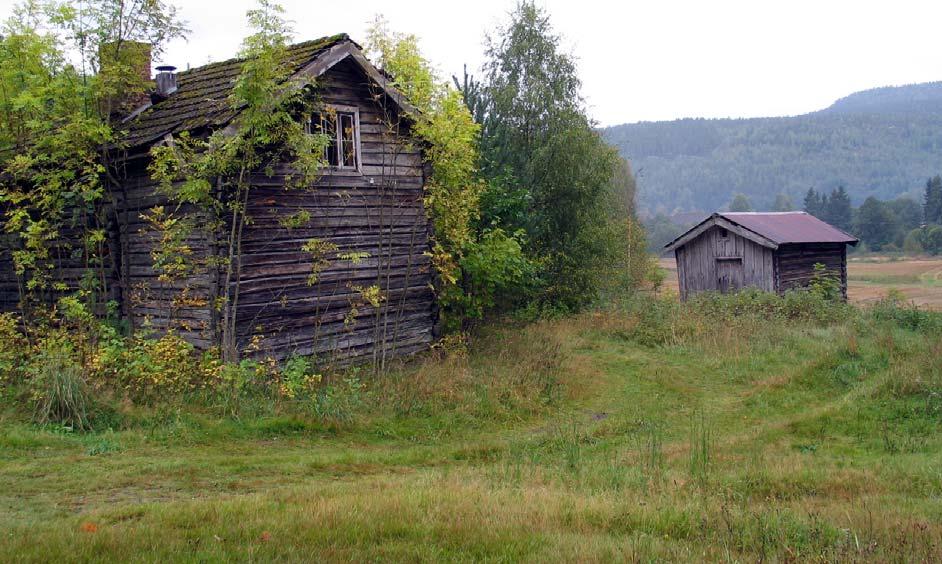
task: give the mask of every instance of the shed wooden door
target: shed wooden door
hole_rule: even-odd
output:
[[[729,258],[717,259],[716,263],[717,281],[717,289],[722,293],[726,293],[738,290],[743,287],[744,273],[743,261],[740,257],[733,258]]]

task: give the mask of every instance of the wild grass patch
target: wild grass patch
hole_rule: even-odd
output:
[[[367,370],[321,371],[302,358],[277,366],[246,363],[236,406],[208,390],[184,391],[166,401],[141,401],[104,394],[95,397],[97,425],[85,433],[59,424],[36,425],[16,400],[4,401],[0,439],[5,464],[0,469],[0,502],[22,509],[0,521],[14,536],[0,548],[0,559],[127,557],[148,546],[155,560],[197,555],[206,559],[370,558],[379,555],[389,559],[602,560],[623,558],[685,560],[932,560],[938,558],[942,516],[934,502],[942,493],[938,346],[932,319],[902,303],[820,317],[776,313],[778,306],[751,311],[740,298],[712,298],[708,305],[634,302],[573,316],[481,328],[435,352],[378,376]]]

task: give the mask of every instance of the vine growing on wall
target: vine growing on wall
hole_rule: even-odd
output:
[[[239,356],[236,327],[242,268],[242,238],[245,228],[253,220],[247,210],[254,174],[269,174],[274,163],[289,162],[293,172],[286,185],[287,189],[308,186],[316,179],[323,160],[326,136],[308,134],[300,117],[309,114],[316,103],[312,90],[294,82],[291,76],[293,70],[286,52],[291,30],[280,6],[261,0],[257,9],[248,12],[248,19],[255,32],[245,40],[240,54],[244,61],[230,97],[230,105],[239,112],[232,126],[203,138],[193,138],[183,135],[152,149],[151,176],[160,183],[161,189],[181,202],[194,204],[207,211],[211,220],[205,225],[208,230],[224,234],[220,243],[224,251],[219,260],[221,292],[216,304],[220,311],[220,344],[224,361],[236,360]],[[288,217],[285,221],[297,223],[304,218]]]
[[[368,50],[373,58],[391,77],[392,82],[421,112],[414,117],[416,134],[424,141],[425,158],[431,167],[431,177],[427,179],[425,205],[433,224],[432,262],[438,274],[437,294],[448,329],[461,328],[468,319],[482,316],[486,308],[493,304],[495,290],[509,284],[520,284],[532,269],[522,253],[517,234],[508,234],[500,228],[477,230],[476,226],[480,213],[480,198],[486,188],[479,171],[479,148],[480,125],[476,123],[460,92],[438,78],[430,64],[422,55],[415,36],[395,33],[388,30],[385,20],[381,16],[376,18],[368,34]],[[486,262],[490,268],[478,268]]]
[[[138,47],[145,41],[156,54],[166,41],[186,33],[173,8],[161,0],[90,0],[79,2],[27,1],[16,7],[0,33],[0,174],[0,205],[3,209],[5,238],[20,285],[20,306],[27,315],[73,292],[90,305],[101,305],[101,298],[109,295],[106,258],[109,253],[106,229],[111,201],[108,189],[117,178],[108,158],[117,145],[120,114],[134,102],[129,92],[144,93],[148,78],[141,70],[149,53]]]

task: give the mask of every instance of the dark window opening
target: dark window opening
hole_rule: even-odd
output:
[[[727,238],[728,234],[727,230],[724,228],[720,228],[719,233],[720,237],[723,238]]]
[[[308,133],[327,135],[328,139],[324,157],[327,164],[331,167],[343,169],[359,169],[357,118],[356,113],[344,111],[331,111],[312,114],[308,127]]]
[[[356,168],[357,164],[356,159],[355,117],[353,114],[341,113],[337,113],[337,120],[339,127],[338,135],[339,143],[339,154],[341,166],[346,167]]]

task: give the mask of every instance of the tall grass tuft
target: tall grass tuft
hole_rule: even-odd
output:
[[[43,425],[56,424],[79,431],[91,429],[90,412],[90,400],[86,383],[80,366],[74,361],[67,346],[59,342],[41,348],[27,370],[35,404],[34,415],[36,422]]]
[[[706,420],[705,415],[701,412],[698,417],[695,417],[693,426],[691,428],[689,471],[691,478],[695,480],[702,486],[706,485],[709,474],[711,461],[712,439],[711,432]]]

